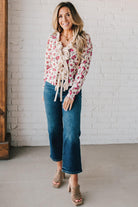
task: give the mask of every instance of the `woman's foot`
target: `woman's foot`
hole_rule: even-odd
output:
[[[53,186],[53,187],[58,188],[60,187],[63,182],[63,180],[65,177],[65,173],[60,170],[57,170],[55,175],[53,179],[53,184],[52,182]]]
[[[71,192],[71,196],[73,204],[77,206],[82,204],[83,203],[82,196],[80,190],[80,185],[78,184],[76,185],[72,185],[71,178],[70,176],[68,186],[68,192]]]

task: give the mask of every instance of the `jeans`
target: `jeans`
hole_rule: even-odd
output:
[[[79,138],[81,133],[80,129],[81,111],[81,103],[82,91],[79,92],[75,97],[75,99],[73,103],[72,109],[66,111],[63,109],[63,105],[64,99],[68,93],[69,89],[65,91],[63,91],[62,98],[62,102],[60,102],[60,88],[57,97],[57,99],[54,103],[55,91],[55,86],[49,83],[50,82],[45,82],[44,91],[44,98],[45,108],[48,126],[49,139],[50,145],[50,156],[53,161],[61,161],[62,159],[62,171],[69,174],[76,174],[82,172],[81,157],[80,143],[80,139]]]

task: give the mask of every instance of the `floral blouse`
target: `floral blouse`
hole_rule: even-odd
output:
[[[65,48],[59,40],[60,36],[60,32],[56,32],[49,36],[46,49],[45,60],[45,64],[44,77],[43,79],[45,84],[46,81],[50,83],[55,86],[55,97],[54,101],[56,101],[57,96],[59,88],[60,88],[60,101],[62,101],[62,92],[63,90],[67,90],[69,86],[71,86],[68,92],[67,96],[73,100],[75,99],[75,97],[80,91],[82,87],[84,81],[89,69],[92,53],[92,45],[90,37],[87,33],[86,35],[87,45],[88,46],[83,49],[82,58],[80,64],[77,64],[80,62],[78,61],[76,48],[72,46],[73,39]]]

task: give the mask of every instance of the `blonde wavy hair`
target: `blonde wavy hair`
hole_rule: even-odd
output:
[[[56,33],[57,31],[61,33],[63,30],[59,23],[58,18],[59,11],[62,7],[66,7],[69,8],[70,12],[71,12],[72,22],[73,23],[72,28],[74,37],[73,46],[76,48],[79,61],[79,64],[82,58],[82,54],[84,47],[86,47],[87,44],[86,39],[86,34],[84,30],[83,32],[83,22],[76,9],[72,3],[70,2],[60,2],[56,7],[54,11],[52,21],[53,27]]]

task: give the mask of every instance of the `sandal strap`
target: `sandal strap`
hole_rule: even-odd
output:
[[[73,201],[80,200],[82,197],[80,190],[80,186],[79,183],[76,187],[72,187],[71,189],[71,193],[72,199]]]
[[[57,171],[54,177],[53,181],[56,182],[62,182],[63,181],[64,173],[64,171],[63,173],[60,169],[59,171]]]

